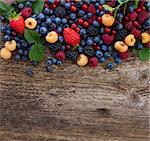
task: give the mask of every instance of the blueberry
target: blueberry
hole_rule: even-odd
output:
[[[123,29],[123,25],[120,23],[118,24],[116,24],[116,29],[119,30]]]
[[[75,20],[76,18],[76,14],[72,13],[69,15],[70,19]]]
[[[103,57],[101,58],[99,58],[99,62],[102,63],[103,63],[107,60]]]
[[[28,50],[24,50],[23,54],[25,55],[23,56],[28,56]]]
[[[101,16],[105,14],[105,11],[100,11],[99,16]]]
[[[25,56],[22,56],[22,61],[25,62],[29,59]]]
[[[113,69],[114,68],[114,64],[112,62],[108,62],[110,63],[107,63],[106,67],[109,69]]]
[[[6,34],[9,35],[11,35],[12,32],[10,30],[6,30]]]
[[[64,63],[62,61],[58,60],[57,59],[56,65],[62,65]]]
[[[111,57],[111,54],[107,52],[105,52],[104,55],[105,59],[106,59]]]
[[[16,53],[15,58],[16,61],[20,60],[20,58],[21,58],[19,54],[17,54]]]
[[[0,16],[0,20],[3,21],[5,21],[5,17],[4,16]]]
[[[5,42],[7,41],[11,41],[9,40],[11,39],[9,35],[5,35],[3,39]]]
[[[40,29],[40,33],[43,35],[47,33],[47,28],[45,27],[41,27]]]
[[[119,54],[116,52],[115,52],[111,55],[115,58],[119,57]]]
[[[78,51],[79,53],[83,53],[83,49],[84,51],[83,47],[78,47]]]
[[[69,9],[71,5],[71,3],[66,3],[65,6],[68,10]]]
[[[100,33],[104,33],[104,29],[103,26],[100,30]]]
[[[99,3],[97,1],[95,4],[95,7],[99,7]]]
[[[63,18],[62,21],[63,24],[66,24],[68,22],[66,18]]]
[[[61,20],[58,16],[56,19],[55,17],[55,22],[56,24],[60,24],[61,22]]]
[[[134,5],[130,5],[128,8],[129,12],[133,12],[135,10],[135,6]]]
[[[32,7],[32,2],[28,1],[25,3],[26,8],[27,7]]]
[[[86,43],[85,40],[82,40],[81,42],[81,46],[85,46]]]
[[[98,16],[100,12],[97,8],[96,13]]]
[[[86,13],[82,10],[79,10],[78,15],[80,16],[82,16]]]
[[[81,29],[80,32],[81,35],[85,35],[86,34],[86,30],[85,29]]]
[[[49,15],[50,13],[50,9],[49,8],[45,8],[43,12],[44,14]]]
[[[51,59],[48,59],[46,62],[47,65],[52,65],[53,63]]]
[[[97,58],[101,58],[103,55],[103,53],[99,50],[98,49],[95,53],[95,54]]]
[[[54,64],[56,64],[57,60],[56,58],[52,58],[53,65]]]
[[[102,45],[101,48],[102,51],[106,52],[108,49],[109,48],[105,45]]]
[[[122,21],[123,17],[123,14],[121,13],[117,13],[117,20]]]
[[[51,28],[54,29],[56,28],[56,24],[54,23],[52,23]]]
[[[59,36],[59,41],[61,42],[65,41],[64,40],[63,36]]]
[[[117,57],[116,59],[115,57],[115,63],[118,64],[116,65],[121,64],[122,60],[121,59]]]
[[[64,44],[61,48],[61,49],[63,52],[66,48]]]
[[[1,30],[4,34],[5,33],[7,29],[6,28],[5,26],[2,26]]]
[[[99,23],[95,20],[94,19],[93,24],[95,27],[99,27]]]
[[[26,68],[26,74],[30,76],[33,76],[33,72],[32,68],[28,68],[27,70]]]
[[[53,67],[51,66],[46,66],[46,71],[49,72],[53,72]]]
[[[94,37],[93,41],[96,43],[99,43],[100,39],[100,38],[101,37],[98,36]]]
[[[40,13],[37,17],[40,21],[44,20],[45,18],[44,14]]]
[[[86,15],[84,15],[83,18],[83,20],[88,20],[88,16]]]
[[[26,48],[28,44],[26,43],[28,42],[22,42],[21,46],[22,44],[22,47]]]
[[[19,5],[18,3],[18,8],[21,9],[25,8],[24,7],[24,6],[21,2]]]
[[[21,49],[19,49],[18,52],[19,55],[23,55],[23,50]]]
[[[52,22],[50,18],[49,17],[46,21],[46,25],[51,25]]]
[[[57,29],[58,33],[62,33],[63,30],[62,27],[58,27]]]
[[[93,43],[94,42],[90,39],[89,38],[86,42],[87,45],[92,45]]]
[[[143,45],[140,43],[138,43],[136,47],[138,49],[143,49]]]

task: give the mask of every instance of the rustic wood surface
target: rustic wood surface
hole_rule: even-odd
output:
[[[90,67],[81,68],[75,65],[66,64],[62,67],[56,67],[53,73],[48,73],[44,71],[44,63],[41,64],[34,69],[34,77],[28,77],[25,73],[25,69],[30,65],[25,63],[17,63],[13,61],[6,61],[0,60],[0,141],[150,141],[149,132],[149,62],[142,62],[132,56],[128,61],[111,71],[105,70],[100,64],[96,69],[88,68]]]

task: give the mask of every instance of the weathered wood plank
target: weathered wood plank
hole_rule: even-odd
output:
[[[16,64],[12,61],[8,62],[1,62],[0,69],[0,121],[0,140],[13,140],[18,141],[30,140],[34,141],[46,140],[91,141],[102,141],[109,140],[114,141],[118,140],[120,141],[124,140],[145,141],[149,141],[149,126],[148,122],[149,118],[148,102],[149,90],[148,77],[149,73],[148,62],[144,63],[130,58],[130,60],[126,63],[112,71],[108,71],[99,66],[97,69],[87,68],[78,68],[77,66],[65,64],[65,67],[59,67],[55,69],[55,72],[50,74],[44,71],[44,65],[42,64],[35,68],[35,73],[33,78],[27,77],[24,72],[24,70],[28,65],[23,63]]]

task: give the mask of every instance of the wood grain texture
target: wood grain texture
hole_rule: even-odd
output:
[[[48,73],[44,71],[44,63],[41,64],[34,69],[34,77],[26,77],[25,70],[30,64],[22,63],[17,63],[13,61],[7,61],[0,60],[0,141],[150,141],[149,132],[149,66],[149,62],[142,62],[132,56],[127,62],[125,62],[117,68],[111,71],[106,70],[99,65],[96,69],[88,68],[90,67],[81,68],[75,65],[67,64],[67,63],[62,67],[56,67],[53,73]]]
[[[148,105],[149,101],[149,73],[148,62],[143,63],[132,57],[125,63],[112,71],[105,70],[100,66],[95,69],[89,68],[90,67],[80,68],[75,65],[65,64],[65,67],[57,67],[53,73],[44,72],[44,64],[40,64],[38,67],[34,68],[34,77],[30,77],[26,76],[24,71],[28,64],[16,63],[12,61],[6,62],[1,60],[0,67],[0,141],[149,141],[149,109]]]

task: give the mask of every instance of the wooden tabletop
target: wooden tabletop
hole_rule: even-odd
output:
[[[45,72],[45,66],[43,62],[35,68],[33,77],[28,77],[25,73],[25,69],[30,65],[27,63],[17,63],[11,60],[7,61],[0,60],[0,141],[150,141],[149,132],[149,89],[149,62],[140,62],[136,57],[132,57],[112,71],[105,70],[100,64],[96,69],[86,67],[82,68],[75,65],[65,63],[63,67],[56,67],[53,73],[49,73]]]
[[[62,67],[56,67],[53,73],[48,73],[44,71],[44,63],[34,68],[34,77],[28,77],[25,73],[25,69],[29,65],[25,63],[19,63],[17,64],[13,61],[5,62],[7,61],[0,60],[0,141],[149,141],[149,115],[148,104],[149,90],[148,77],[149,73],[148,62],[141,62],[132,57],[114,70],[110,71],[106,70],[99,65],[98,67],[94,69],[87,67],[81,68],[75,65],[66,64]]]

